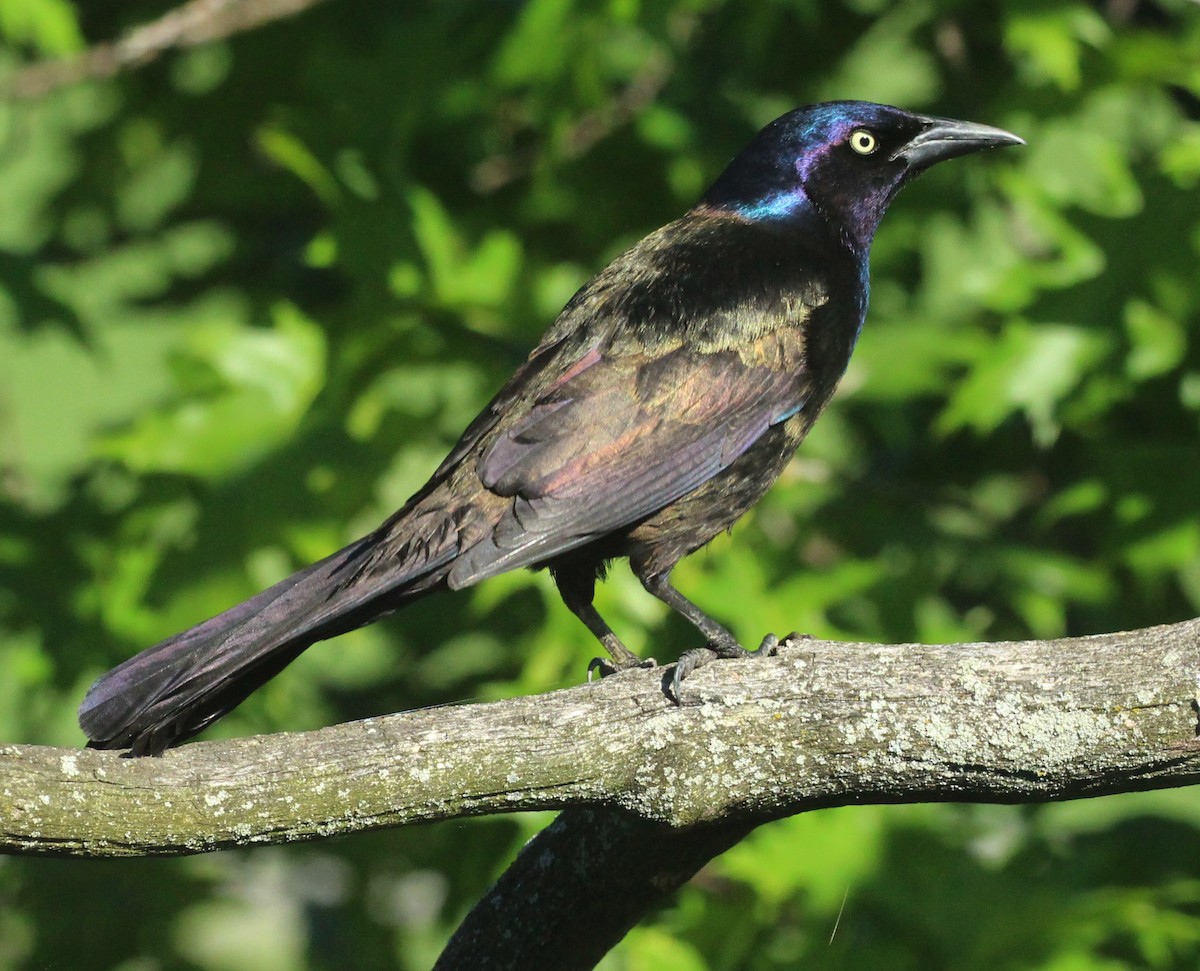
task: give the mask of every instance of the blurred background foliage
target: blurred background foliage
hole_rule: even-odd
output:
[[[573,290],[625,246],[682,211],[760,125],[799,103],[854,96],[1001,125],[1026,136],[1029,147],[939,167],[900,197],[875,243],[872,316],[839,396],[777,488],[750,519],[677,570],[679,586],[753,643],[768,629],[890,641],[1063,636],[1175,621],[1200,613],[1200,288],[1200,6],[1190,0],[1084,2],[587,0],[381,4],[339,0],[228,40],[184,48],[114,77],[0,103],[0,740],[80,745],[74,709],[91,679],[122,658],[237,601],[371,528],[418,487],[477,409],[518,363]],[[703,872],[670,907],[633,932],[605,962],[608,969],[1195,969],[1200,962],[1200,801],[1191,790],[1037,807],[853,807],[767,825]],[[426,968],[465,911],[545,816],[474,820],[309,845],[172,861],[82,862],[0,859],[0,967],[162,969]],[[310,652],[209,735],[300,729],[391,710],[540,691],[577,682],[596,647],[540,575],[519,574],[432,601]],[[6,0],[0,7],[0,82],[39,60],[74,53],[168,12],[165,2]],[[618,567],[598,603],[631,646],[668,660],[695,638]]]

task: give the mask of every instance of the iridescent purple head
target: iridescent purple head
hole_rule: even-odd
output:
[[[701,205],[734,212],[749,219],[823,221],[853,249],[865,254],[886,208],[900,188],[915,175],[939,161],[991,147],[1024,143],[1020,138],[1000,129],[961,121],[914,114],[894,107],[866,102],[842,101],[815,105],[789,112],[765,127],[731,163],[705,195]]]

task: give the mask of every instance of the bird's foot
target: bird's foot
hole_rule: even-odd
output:
[[[587,672],[588,681],[592,680],[595,675],[601,679],[628,670],[653,668],[658,666],[657,661],[653,658],[642,659],[630,652],[627,658],[622,658],[619,662],[615,659],[596,657],[592,658],[588,665]]]
[[[769,634],[764,637],[758,648],[752,651],[745,648],[732,639],[727,642],[713,642],[704,647],[690,650],[683,653],[676,664],[671,680],[672,696],[677,705],[682,705],[681,690],[682,682],[696,670],[715,660],[734,658],[763,658],[775,656],[781,643],[785,645],[800,640],[811,638],[811,635],[793,632],[781,641],[775,634]]]

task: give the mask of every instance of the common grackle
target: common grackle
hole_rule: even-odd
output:
[[[530,356],[467,429],[425,486],[375,531],[239,605],[122,663],[93,684],[79,711],[90,746],[154,754],[191,736],[227,712],[313,643],[361,626],[435,590],[455,590],[518,567],[548,567],[565,603],[601,641],[618,669],[640,663],[593,608],[594,585],[610,559],[625,556],[646,590],[687,618],[706,638],[708,658],[751,655],[732,634],[669,585],[673,565],[733,524],[766,492],[817,419],[846,368],[868,308],[868,249],[886,207],[906,181],[937,162],[986,148],[1023,143],[1020,138],[997,128],[914,114],[878,104],[843,101],[792,110],[763,129],[691,210],[623,253],[573,297]],[[677,680],[703,657],[691,651],[675,671]]]

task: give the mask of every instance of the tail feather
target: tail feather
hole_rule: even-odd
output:
[[[441,586],[458,547],[453,530],[442,530],[437,545],[420,544],[419,555],[404,555],[418,544],[401,544],[399,556],[388,558],[398,524],[393,520],[383,529],[298,572],[248,600],[123,662],[96,681],[80,704],[79,721],[93,748],[130,748],[134,755],[155,754],[192,736],[229,711],[317,641],[351,630]]]

